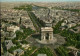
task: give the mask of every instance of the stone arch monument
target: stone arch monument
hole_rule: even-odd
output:
[[[41,40],[53,40],[53,29],[50,27],[42,27],[41,30]]]

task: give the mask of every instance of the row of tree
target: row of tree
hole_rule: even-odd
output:
[[[69,50],[62,46],[61,46],[56,49],[54,50],[56,51],[58,56],[69,56],[68,52],[69,54]]]
[[[54,31],[52,32],[55,34],[57,34],[61,32],[60,27],[64,20],[62,20],[58,22],[55,26],[54,28],[53,26]]]
[[[39,54],[46,54],[48,56],[54,56],[52,52],[49,48],[45,47],[41,48],[40,48],[31,56],[37,56]]]
[[[80,33],[75,33],[69,30],[65,30],[67,29],[63,30],[60,34],[62,34],[60,35],[66,37],[66,41],[68,42],[65,44],[69,46],[70,45],[74,46],[78,48],[80,48]]]

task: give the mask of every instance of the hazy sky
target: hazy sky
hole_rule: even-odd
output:
[[[13,1],[29,1],[34,2],[32,1],[39,2],[49,2],[47,1],[52,2],[59,2],[70,1],[80,1],[80,0],[0,0],[1,1],[5,2],[6,1],[10,2]]]

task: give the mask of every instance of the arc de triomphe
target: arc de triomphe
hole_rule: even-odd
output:
[[[51,27],[42,27],[41,30],[41,40],[50,40],[48,41],[53,40],[53,28]]]

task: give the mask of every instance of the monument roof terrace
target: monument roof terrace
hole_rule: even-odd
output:
[[[42,26],[41,31],[53,31],[53,28],[51,27],[43,27]]]

